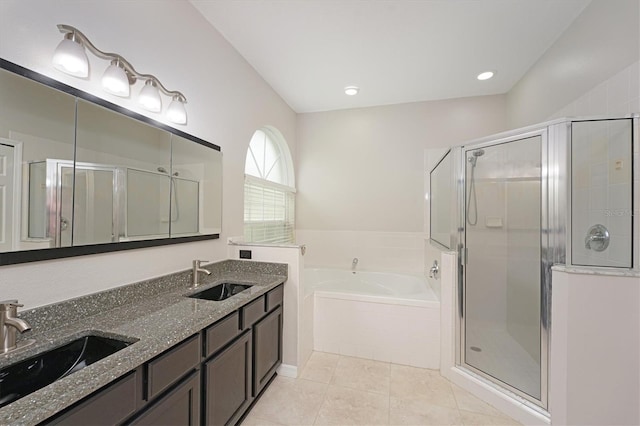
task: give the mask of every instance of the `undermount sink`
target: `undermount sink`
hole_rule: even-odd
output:
[[[188,295],[188,297],[193,298],[209,300],[214,301],[222,301],[251,287],[251,285],[242,284],[226,283],[222,283],[213,287],[191,295]]]
[[[133,343],[95,335],[88,335],[63,345],[4,368],[0,370],[0,408],[24,396],[42,388],[54,382],[86,367],[128,346]]]

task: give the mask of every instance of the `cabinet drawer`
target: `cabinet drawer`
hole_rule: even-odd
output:
[[[250,327],[257,321],[266,313],[265,306],[265,298],[266,297],[262,296],[257,299],[241,308],[242,329],[244,330]]]
[[[186,373],[197,366],[200,361],[200,339],[198,334],[179,344],[147,364],[148,372],[148,395],[149,399],[154,397],[179,379]]]
[[[130,373],[118,381],[106,387],[60,416],[51,421],[44,422],[45,424],[56,425],[110,425],[119,424],[136,411],[136,403],[138,394],[136,385],[139,372],[135,371]]]
[[[240,331],[239,314],[236,310],[234,313],[219,321],[205,331],[205,342],[206,346],[205,351],[205,358],[213,354],[223,347],[237,336]]]
[[[284,285],[281,285],[276,288],[270,291],[266,294],[266,298],[267,310],[268,312],[280,305],[282,305],[283,299],[283,295]]]
[[[199,372],[194,372],[181,382],[182,383],[162,397],[140,416],[134,420],[129,424],[142,426],[171,425],[200,426],[200,377]]]

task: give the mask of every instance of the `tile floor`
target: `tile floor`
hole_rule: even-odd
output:
[[[441,376],[437,371],[318,352],[314,352],[299,378],[295,379],[277,376],[244,421],[242,426],[300,425],[518,425],[518,423]]]

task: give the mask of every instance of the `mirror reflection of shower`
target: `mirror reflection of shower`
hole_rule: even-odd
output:
[[[468,157],[468,161],[471,165],[471,172],[469,190],[469,194],[467,202],[466,214],[467,218],[467,222],[472,226],[477,224],[478,215],[477,208],[477,198],[475,180],[475,170],[478,158],[483,155],[484,155],[485,151],[481,149],[472,151],[472,156]],[[472,211],[472,204],[473,206],[473,214]]]
[[[171,222],[175,222],[179,220],[179,209],[178,198],[177,187],[175,179],[171,178],[171,206],[172,212],[175,212],[175,215],[171,214]],[[164,173],[169,175],[169,172],[163,167],[161,166],[157,168],[157,172]],[[172,176],[176,177],[179,176],[179,172],[174,172]]]

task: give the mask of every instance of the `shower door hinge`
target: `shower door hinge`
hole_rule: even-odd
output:
[[[460,263],[461,265],[465,265],[467,264],[468,254],[468,250],[466,247],[462,247],[460,250]]]

